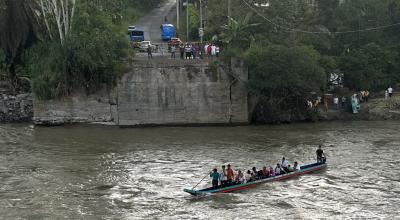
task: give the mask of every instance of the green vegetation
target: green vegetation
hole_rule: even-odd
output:
[[[223,56],[227,58],[234,57],[240,57],[248,62],[250,70],[250,78],[249,87],[251,91],[257,98],[256,108],[254,112],[254,120],[260,122],[268,122],[281,121],[279,115],[288,115],[293,118],[302,118],[308,114],[305,103],[313,94],[321,95],[329,89],[331,74],[343,75],[343,85],[351,90],[367,89],[373,91],[378,91],[400,82],[400,25],[391,25],[400,23],[400,3],[396,0],[350,0],[346,1],[332,0],[316,0],[314,6],[305,0],[296,1],[286,0],[243,0],[231,1],[232,7],[232,19],[228,18],[227,0],[208,0],[207,16],[206,39],[212,40],[213,36],[218,36],[218,43],[223,45]],[[257,4],[267,2],[269,6],[261,7]]]
[[[159,4],[160,0],[126,0],[118,1],[96,0],[91,1],[73,0],[44,1],[34,0],[0,0],[0,61],[0,75],[3,80],[9,80],[15,93],[23,89],[22,80],[30,79],[31,89],[39,98],[44,99],[54,98],[69,95],[74,91],[83,89],[89,94],[105,86],[112,87],[120,73],[126,69],[123,60],[129,58],[131,53],[126,35],[127,26],[136,20],[145,13]]]

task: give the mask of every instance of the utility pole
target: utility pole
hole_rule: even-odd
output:
[[[180,0],[176,0],[176,6],[177,20],[177,30],[179,30],[180,26],[180,12],[179,14],[180,10]]]
[[[186,24],[187,22],[186,27],[186,33],[187,31],[186,36],[187,34],[186,38],[186,41],[189,41],[189,0],[186,0]]]
[[[200,25],[199,32],[200,38],[200,42],[203,43],[203,12],[202,8],[203,10],[202,0],[199,0],[200,4]]]
[[[228,0],[228,23],[230,26],[232,17],[231,4],[231,0]]]

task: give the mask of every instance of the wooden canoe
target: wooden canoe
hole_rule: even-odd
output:
[[[184,189],[184,191],[192,195],[197,196],[204,196],[214,194],[227,193],[244,190],[255,187],[261,184],[274,181],[278,181],[288,179],[294,177],[299,176],[324,169],[327,167],[327,163],[326,162],[322,163],[313,163],[304,165],[300,167],[300,170],[281,175],[265,178],[250,182],[240,184],[230,185],[228,186],[215,188],[211,187],[203,189],[198,190],[192,189]]]

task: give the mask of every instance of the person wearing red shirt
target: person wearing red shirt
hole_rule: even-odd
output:
[[[234,178],[234,173],[232,169],[231,170],[231,165],[229,164],[228,163],[226,172],[227,178],[227,182],[228,184],[232,184],[232,182]]]

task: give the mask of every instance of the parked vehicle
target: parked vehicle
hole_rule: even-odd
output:
[[[180,45],[182,43],[184,43],[178,38],[174,38],[176,37],[172,38],[170,39],[172,40],[168,41],[168,51],[170,52],[172,47],[176,47]]]
[[[168,45],[169,47],[181,45],[180,44],[183,42],[178,38],[172,37],[174,38],[172,38],[168,41]]]
[[[129,26],[128,29],[128,37],[130,41],[135,42],[140,42],[145,40],[144,37],[144,31],[141,29],[139,29],[134,26]]]
[[[151,41],[143,41],[141,42],[140,43],[139,51],[144,52],[148,51],[147,50],[148,46],[150,46],[153,52],[155,50],[155,46],[151,44]]]
[[[171,40],[171,38],[175,37],[175,30],[174,25],[170,24],[162,24],[161,27],[161,38],[163,41],[167,41]]]

